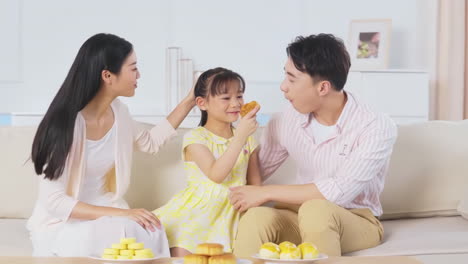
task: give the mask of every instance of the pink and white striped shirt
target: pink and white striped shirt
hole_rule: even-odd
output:
[[[329,138],[320,144],[316,144],[313,135],[307,131],[313,117],[313,114],[302,114],[298,112],[290,105],[282,112],[272,117],[263,133],[259,155],[262,175],[264,180],[270,176],[289,156],[293,159],[297,168],[296,183],[301,184],[314,183],[326,199],[344,208],[369,208],[377,217],[383,213],[379,197],[383,189],[391,154],[397,135],[397,129],[395,123],[385,115],[373,112],[368,106],[360,102],[350,93],[346,92],[348,99],[336,124],[335,132]]]

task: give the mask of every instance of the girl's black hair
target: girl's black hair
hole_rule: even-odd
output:
[[[219,67],[212,69],[208,70],[202,73],[196,82],[194,92],[196,97],[208,98],[209,94],[212,96],[222,94],[227,92],[229,83],[234,81],[240,83],[240,92],[244,93],[245,89],[245,82],[243,78],[237,73],[227,69]],[[207,123],[208,116],[207,112],[201,109],[201,120],[198,126],[203,126]]]

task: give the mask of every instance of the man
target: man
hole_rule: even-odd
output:
[[[284,67],[285,77],[280,88],[291,104],[283,112],[272,119],[264,130],[259,155],[259,160],[263,179],[268,178],[290,155],[297,167],[296,185],[241,186],[231,189],[231,201],[235,208],[242,212],[248,210],[241,219],[233,252],[240,257],[249,257],[256,253],[263,243],[289,241],[296,243],[309,242],[316,245],[320,252],[333,256],[338,256],[344,253],[377,246],[383,237],[383,228],[378,219],[382,212],[379,196],[382,192],[392,150],[398,132],[393,121],[386,116],[374,112],[350,93],[343,91],[350,66],[349,56],[342,41],[329,34],[321,34],[305,37],[299,37],[287,47],[288,58]],[[256,207],[270,201],[289,206],[263,207]]]

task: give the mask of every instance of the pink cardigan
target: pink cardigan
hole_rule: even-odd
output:
[[[75,122],[73,142],[68,156],[66,162],[64,171],[61,177],[55,181],[51,181],[47,179],[41,178],[39,186],[39,192],[38,199],[32,214],[27,224],[27,228],[32,232],[46,229],[67,221],[74,207],[78,201],[79,194],[81,189],[81,181],[85,172],[86,158],[86,149],[83,148],[86,138],[86,127],[85,120],[79,112]],[[111,106],[114,112],[116,130],[115,163],[115,170],[111,170],[107,177],[107,183],[108,191],[115,193],[112,199],[114,207],[128,207],[123,197],[129,187],[131,172],[133,151],[135,149],[153,154],[158,152],[160,147],[170,138],[176,134],[175,130],[172,126],[166,119],[160,124],[149,130],[142,129],[131,117],[127,107],[117,99],[112,102]]]

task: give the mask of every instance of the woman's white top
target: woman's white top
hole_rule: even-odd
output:
[[[106,175],[115,165],[115,139],[116,141],[115,132],[115,122],[111,128],[100,140],[86,140],[87,155],[85,176],[83,180],[82,191],[79,196],[79,200],[83,202],[92,204],[98,198],[105,194],[106,179]]]

